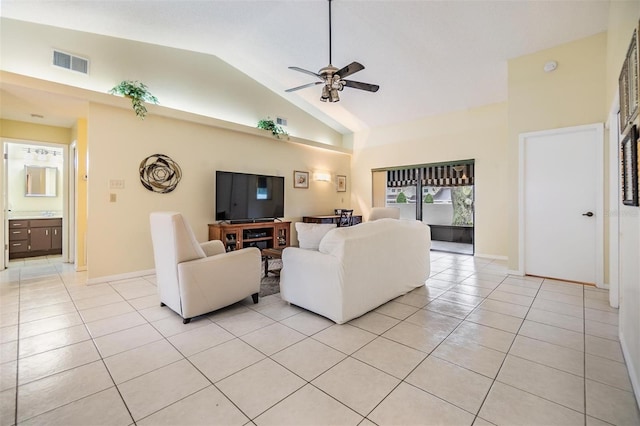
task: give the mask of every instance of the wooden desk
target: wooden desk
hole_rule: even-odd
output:
[[[338,224],[341,215],[316,215],[312,216],[303,216],[303,222],[306,223],[331,224],[331,223]],[[362,222],[362,215],[352,215],[352,225],[358,224]]]

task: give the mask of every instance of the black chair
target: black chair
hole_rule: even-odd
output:
[[[337,224],[338,227],[345,227],[352,226],[353,215],[353,211],[352,209],[346,210],[348,209],[341,209],[340,212],[340,217]]]

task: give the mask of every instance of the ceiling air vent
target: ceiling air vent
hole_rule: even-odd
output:
[[[88,73],[88,60],[84,58],[79,57],[66,53],[59,51],[53,50],[53,65],[74,71],[86,74]]]

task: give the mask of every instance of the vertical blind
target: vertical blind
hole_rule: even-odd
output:
[[[392,170],[387,170],[387,187],[400,187],[404,186],[415,185],[420,181],[422,185],[433,186],[465,186],[474,184],[474,161],[466,161],[458,163],[439,164],[429,165]]]

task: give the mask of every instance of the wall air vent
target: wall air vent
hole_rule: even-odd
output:
[[[277,116],[276,123],[279,125],[283,126],[287,126],[287,120],[286,118],[278,117]]]
[[[53,65],[67,69],[85,74],[88,74],[88,59],[78,57],[61,51],[53,50]]]

